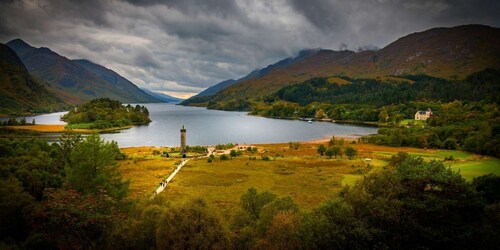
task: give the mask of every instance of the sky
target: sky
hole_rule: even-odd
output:
[[[500,27],[500,1],[495,0],[290,0],[85,0],[0,0],[0,42],[5,43],[17,37],[36,47],[46,47],[71,59],[87,59],[111,69],[128,79],[140,87],[182,98],[187,98],[223,80],[241,78],[253,70],[264,67],[287,57],[297,55],[300,50],[316,48],[339,50],[349,49],[355,51],[382,48],[402,36],[436,27],[449,27],[473,23]]]

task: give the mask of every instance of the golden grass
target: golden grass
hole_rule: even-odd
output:
[[[330,77],[327,79],[328,83],[335,83],[339,85],[342,85],[351,83],[351,82],[346,80],[339,77]]]
[[[400,148],[357,143],[353,144],[346,143],[344,147],[350,145],[358,150],[358,156],[352,160],[348,160],[345,156],[341,159],[328,159],[324,156],[320,156],[315,152],[319,143],[327,144],[327,140],[322,140],[318,143],[312,142],[299,143],[299,150],[291,149],[288,143],[268,144],[261,144],[255,145],[258,149],[257,154],[244,151],[242,155],[226,161],[221,161],[217,156],[212,163],[208,163],[206,158],[193,159],[188,162],[160,195],[175,203],[183,202],[192,198],[201,197],[213,206],[217,206],[230,215],[238,207],[239,199],[250,187],[254,187],[261,191],[267,191],[275,193],[280,196],[291,196],[303,209],[310,210],[339,192],[344,185],[352,185],[366,174],[372,171],[379,171],[386,165],[391,156],[403,151],[416,156],[422,156],[426,160],[436,159],[441,160],[450,155],[454,156],[456,160],[444,164],[450,164],[453,169],[464,171],[467,165],[468,179],[487,173],[483,170],[500,169],[500,163],[498,159],[492,161],[490,157],[484,157],[458,151],[440,150],[428,150],[413,148]],[[131,197],[140,197],[149,194],[158,187],[158,183],[171,173],[181,158],[163,158],[153,155],[153,150],[168,151],[168,148],[142,147],[121,149],[132,159],[121,161],[121,170],[124,176],[131,179]],[[474,168],[476,164],[487,160],[488,168]],[[269,156],[271,160],[267,161],[262,160],[262,156]]]
[[[39,132],[50,133],[56,133],[63,132],[64,130],[65,125],[37,124],[35,125],[13,126],[7,126],[5,127],[13,129],[26,130]]]
[[[64,132],[65,128],[66,125],[62,124],[34,124],[36,125],[10,126],[6,126],[6,128],[31,131],[43,133],[60,133]],[[95,130],[89,129],[73,129],[73,131],[80,133],[87,134],[91,133],[95,131],[100,132],[98,133],[107,132],[131,128],[133,126],[122,126],[124,127],[119,127],[104,129],[99,129]]]
[[[153,150],[163,150],[163,148],[147,147],[138,147],[134,148],[123,148],[121,151],[128,155],[128,159],[120,161],[120,171],[124,179],[130,179],[130,185],[129,189],[130,193],[129,198],[138,198],[151,195],[150,194],[158,187],[159,183],[170,175],[181,159],[177,158],[167,158],[153,155]]]
[[[375,79],[380,80],[388,82],[392,82],[407,83],[411,84],[415,82],[414,81],[409,79],[399,77],[391,76],[382,76]]]

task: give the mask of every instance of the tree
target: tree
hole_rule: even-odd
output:
[[[487,174],[489,175],[485,175],[477,177],[473,179],[472,183],[475,188],[484,198],[488,204],[491,204],[500,202],[500,176],[499,176],[492,174]]]
[[[481,197],[461,175],[444,166],[442,162],[435,161],[424,162],[422,158],[408,157],[398,165],[377,173],[370,174],[352,188],[343,193],[343,199],[354,208],[355,216],[364,220],[375,234],[374,236],[380,247],[404,249],[409,248],[475,248],[477,243],[475,240],[482,234],[480,227],[484,204]]]
[[[291,197],[287,196],[288,197],[278,198],[273,200],[262,207],[257,225],[259,230],[258,231],[262,234],[260,235],[265,235],[269,227],[272,223],[274,217],[278,214],[282,212],[288,212],[293,214],[297,214],[299,212],[299,208],[297,204],[293,200]]]
[[[101,191],[94,194],[85,195],[73,189],[58,189],[47,193],[47,199],[42,202],[37,206],[32,214],[32,225],[34,225],[34,232],[39,235],[43,235],[43,242],[29,242],[33,249],[40,248],[39,244],[45,245],[48,243],[60,249],[70,249],[74,248],[91,249],[95,249],[102,244],[103,238],[103,234],[110,231],[113,221],[118,218],[119,212],[113,199]]]
[[[267,192],[258,193],[256,189],[252,187],[252,188],[248,189],[246,193],[241,196],[240,201],[240,205],[244,211],[248,212],[251,218],[255,220],[259,218],[262,207],[267,204],[273,201],[276,197],[276,195],[271,193]]]
[[[345,153],[347,157],[348,155],[348,159],[350,159],[350,160],[354,158],[357,154],[357,150],[349,146],[345,149]]]
[[[325,153],[327,157],[328,156],[330,160],[334,154],[335,156],[336,154],[333,148],[331,147],[327,149]]]
[[[121,199],[125,197],[128,191],[128,182],[123,181],[118,170],[118,165],[115,159],[119,157],[119,150],[116,143],[110,142],[104,142],[97,133],[93,133],[80,143],[76,144],[70,155],[70,165],[66,167],[66,182],[69,187],[75,189],[83,194],[98,193],[101,189],[105,190],[107,194],[115,198]]]
[[[204,201],[200,199],[196,199],[187,203],[180,207],[174,207],[167,210],[160,216],[156,233],[157,249],[224,249],[229,247],[229,242],[225,231],[219,218],[213,214]]]
[[[30,195],[23,191],[21,184],[15,177],[10,177],[5,179],[0,179],[0,226],[0,242],[8,239],[19,242],[25,239],[29,226],[29,222],[23,212],[29,212],[25,209],[29,209],[35,200]]]
[[[331,136],[333,137],[329,140],[328,146],[330,147],[333,147],[336,143],[336,141],[335,136]]]
[[[339,146],[335,146],[331,148],[331,150],[333,154],[335,157],[336,158],[338,154],[341,158],[342,156],[342,151],[340,147]]]
[[[270,249],[294,249],[298,248],[301,244],[300,229],[301,227],[300,218],[297,213],[289,211],[279,211],[273,218],[271,224],[268,229],[266,235],[266,243],[269,245]]]
[[[326,148],[323,144],[320,144],[317,149],[317,153],[321,155],[322,156],[324,155],[327,149]]]

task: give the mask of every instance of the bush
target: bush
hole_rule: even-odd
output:
[[[220,160],[229,160],[230,158],[225,154],[223,154],[220,156]]]
[[[267,161],[271,160],[270,159],[270,157],[268,156],[262,156],[262,160]]]

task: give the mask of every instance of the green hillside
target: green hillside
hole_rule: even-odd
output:
[[[4,44],[0,44],[0,115],[15,115],[36,113],[60,111],[64,109],[68,106],[49,92],[46,87],[32,78],[19,58],[14,51]]]

